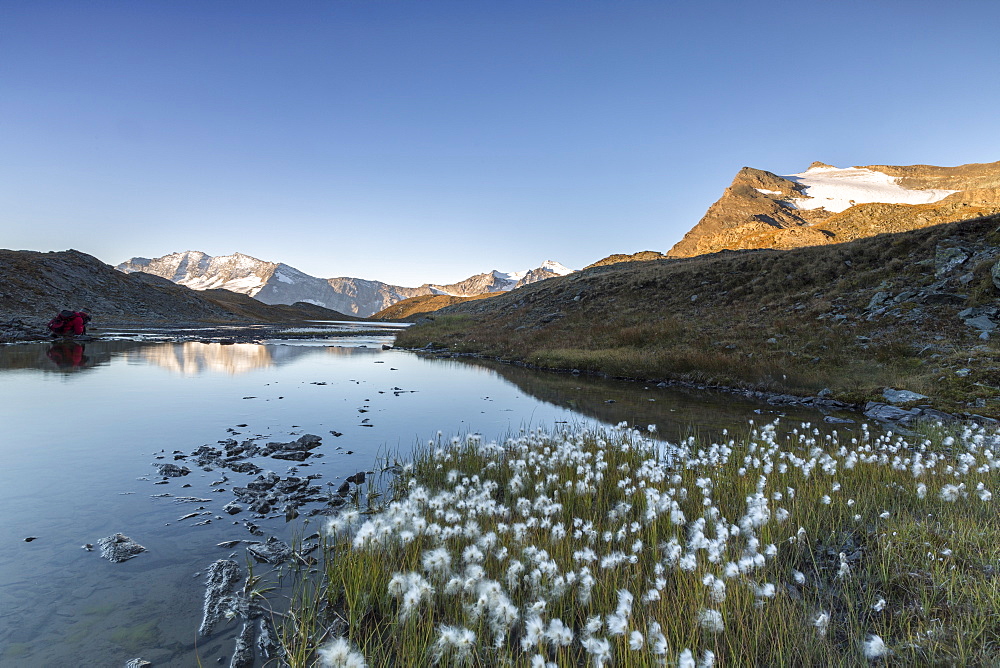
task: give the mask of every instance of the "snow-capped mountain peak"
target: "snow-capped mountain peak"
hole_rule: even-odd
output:
[[[138,271],[157,275],[196,290],[224,289],[249,295],[267,304],[290,304],[300,300],[342,312],[367,317],[403,299],[430,294],[473,296],[493,292],[508,291],[520,286],[573,272],[561,264],[550,260],[536,268],[517,272],[494,271],[473,276],[457,283],[444,285],[426,283],[416,288],[389,285],[381,282],[354,278],[316,278],[286,264],[263,261],[241,253],[213,257],[199,251],[186,251],[152,259],[136,257],[120,264],[117,268],[126,273]]]
[[[545,260],[539,268],[549,271],[561,276],[570,274],[575,272],[575,270],[570,269],[558,262],[553,260]]]

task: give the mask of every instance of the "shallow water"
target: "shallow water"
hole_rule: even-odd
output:
[[[413,445],[443,434],[480,433],[490,440],[527,428],[566,422],[653,424],[670,440],[686,436],[694,423],[704,435],[775,417],[773,408],[723,395],[648,388],[638,384],[524,370],[515,367],[424,358],[408,352],[381,349],[392,335],[242,344],[145,342],[132,340],[102,340],[77,348],[36,344],[0,347],[0,405],[4,405],[4,436],[0,443],[0,499],[4,513],[0,563],[0,665],[120,665],[138,655],[161,666],[227,665],[240,623],[223,624],[208,638],[195,638],[202,614],[203,573],[214,560],[231,556],[243,566],[245,549],[216,547],[220,541],[253,538],[241,522],[249,513],[223,514],[233,484],[245,485],[254,475],[197,469],[187,476],[163,481],[151,463],[172,461],[173,451],[186,453],[227,438],[289,441],[307,433],[323,436],[322,456],[299,463],[261,458],[254,462],[283,476],[294,466],[300,475],[317,474],[335,490],[347,475],[372,468],[377,458],[392,452],[404,458]],[[80,546],[117,532],[126,533],[149,551],[117,565]],[[316,529],[321,520],[273,518],[256,521],[266,533],[284,539]],[[818,412],[798,411],[788,421],[823,419]],[[178,519],[194,511],[209,513],[192,519]],[[212,486],[225,472],[231,482]]]

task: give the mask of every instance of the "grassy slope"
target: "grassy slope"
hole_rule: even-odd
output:
[[[402,300],[371,316],[372,320],[393,320],[410,321],[443,308],[461,303],[483,299],[494,296],[501,293],[487,293],[472,296],[434,295],[423,295]]]
[[[345,321],[360,320],[357,316],[349,315],[312,304],[301,302],[291,305],[278,304],[268,305],[247,295],[220,289],[200,291],[199,295],[206,300],[219,306],[239,317],[259,322],[292,322],[306,320],[341,320]]]
[[[904,388],[932,396],[936,409],[1000,416],[1000,350],[994,340],[981,341],[977,330],[966,326],[956,314],[966,307],[998,305],[998,293],[989,274],[1000,253],[1000,215],[978,219],[834,245],[782,251],[729,252],[684,259],[615,264],[537,283],[489,300],[447,308],[429,322],[412,327],[398,337],[400,346],[419,347],[432,342],[460,352],[473,352],[555,368],[584,370],[645,379],[672,379],[808,395],[829,387],[836,398],[856,402],[879,398],[883,387]],[[971,259],[940,278],[935,276],[935,254],[956,244],[972,252]],[[890,296],[882,308],[868,308],[878,291]],[[970,369],[968,376],[955,375],[959,369]]]

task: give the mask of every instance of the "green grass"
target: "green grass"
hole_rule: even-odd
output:
[[[325,651],[327,665],[352,665],[333,659],[353,651],[370,665],[562,665],[675,666],[687,650],[701,661],[711,654],[720,665],[869,665],[862,646],[875,635],[903,665],[979,665],[992,663],[1000,636],[1000,524],[990,492],[1000,485],[997,435],[969,429],[953,435],[934,425],[905,442],[897,435],[822,433],[805,424],[793,429],[764,424],[714,444],[691,437],[666,456],[663,445],[634,430],[525,432],[498,444],[473,438],[429,442],[383,491],[382,507],[348,512],[331,520],[323,550],[325,565],[319,578],[305,581],[283,631],[292,666],[309,666]],[[701,617],[718,613],[723,628],[711,630]]]

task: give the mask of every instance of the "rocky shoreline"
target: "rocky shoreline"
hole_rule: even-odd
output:
[[[934,409],[930,404],[918,403],[931,397],[886,387],[884,391],[885,402],[869,401],[863,404],[840,401],[832,398],[830,390],[823,390],[816,396],[804,396],[714,384],[708,384],[676,379],[655,379],[614,375],[596,371],[544,367],[527,362],[471,352],[449,352],[433,345],[420,348],[401,348],[423,356],[439,358],[463,358],[480,359],[534,370],[565,374],[582,375],[653,385],[659,388],[680,388],[728,393],[777,406],[795,406],[818,409],[823,412],[841,411],[858,413],[870,419],[904,428],[912,426],[917,422],[930,421],[946,423],[969,422],[985,426],[1000,426],[1000,420],[972,413],[950,413]],[[831,423],[849,423],[855,421],[826,414],[824,421]]]
[[[318,339],[359,336],[388,333],[386,328],[346,331],[320,331],[318,325],[315,332],[297,332],[289,330],[310,328],[309,324],[298,323],[276,324],[232,324],[220,325],[212,323],[184,323],[167,326],[152,324],[130,322],[116,323],[112,322],[91,328],[91,334],[69,338],[82,342],[111,339],[120,340],[140,339],[145,342],[196,342],[229,344],[242,343],[261,343],[270,339]],[[0,343],[19,343],[46,342],[57,340],[46,332],[44,324],[26,323],[23,319],[15,318],[0,324]]]

